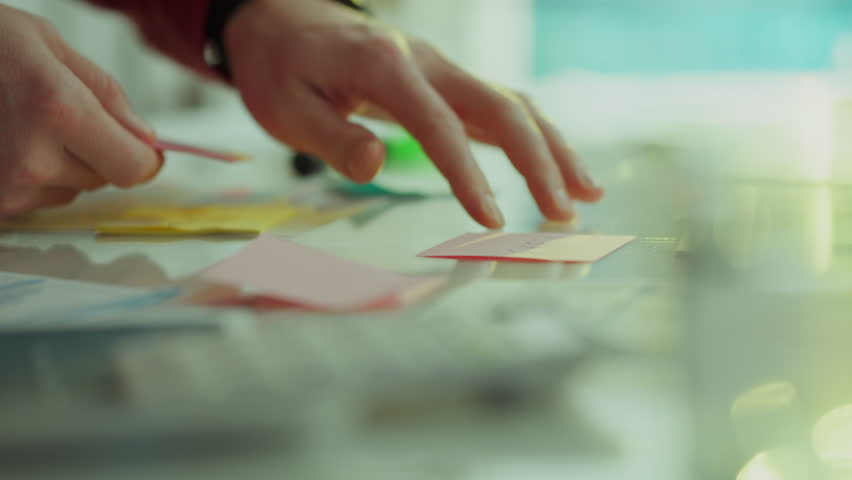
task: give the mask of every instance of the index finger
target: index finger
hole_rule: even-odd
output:
[[[453,192],[470,215],[480,223],[490,228],[500,228],[504,220],[497,206],[487,181],[473,158],[463,125],[450,107],[425,78],[401,55],[397,61],[371,63],[374,75],[365,75],[376,80],[361,86],[362,93],[368,100],[389,113],[418,140],[427,154],[448,181]]]

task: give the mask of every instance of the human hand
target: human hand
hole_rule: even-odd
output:
[[[22,11],[0,5],[0,135],[0,217],[15,215],[39,208],[69,203],[82,191],[96,189],[107,184],[129,187],[152,178],[162,165],[162,157],[150,146],[155,135],[132,111],[120,88],[110,76],[69,47],[46,21]]]
[[[296,149],[316,155],[354,181],[367,182],[377,174],[386,156],[382,143],[372,132],[346,120],[353,113],[377,112],[402,124],[419,142],[448,181],[455,195],[474,219],[488,227],[498,228],[504,223],[487,182],[473,158],[468,142],[468,137],[501,147],[522,175],[542,212],[548,219],[564,221],[574,217],[570,197],[585,201],[598,201],[604,191],[594,185],[556,129],[524,96],[483,82],[449,61],[431,46],[328,0],[253,0],[239,9],[226,27],[225,40],[235,85],[255,119],[273,136]]]

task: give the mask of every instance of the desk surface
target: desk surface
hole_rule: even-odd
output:
[[[451,197],[389,202],[357,222],[347,217],[309,231],[274,233],[355,260],[406,273],[447,273],[453,280],[453,290],[437,299],[411,307],[477,315],[490,303],[533,305],[564,313],[565,322],[597,338],[611,349],[572,376],[561,411],[551,418],[560,426],[542,447],[497,454],[486,451],[437,459],[411,458],[383,459],[381,474],[422,469],[423,478],[564,478],[571,474],[591,478],[718,478],[741,469],[800,447],[811,430],[753,440],[753,429],[765,430],[767,414],[818,424],[826,413],[849,401],[846,388],[837,387],[847,355],[836,341],[826,348],[827,341],[852,329],[838,319],[848,279],[850,189],[827,178],[783,179],[784,175],[756,175],[749,165],[768,163],[764,156],[744,165],[745,176],[730,168],[732,157],[743,158],[758,152],[773,156],[779,149],[765,128],[755,128],[749,142],[704,125],[698,129],[719,140],[696,134],[659,138],[613,137],[602,143],[589,142],[586,157],[609,194],[601,205],[581,207],[577,224],[557,226],[543,223],[519,180],[496,167],[498,199],[507,214],[507,231],[556,230],[638,235],[640,240],[594,265],[472,263],[416,258],[416,253],[459,234],[479,230]],[[151,240],[137,237],[98,237],[91,233],[6,233],[0,234],[0,269],[123,286],[157,287],[177,282],[236,252],[250,239],[226,236]],[[161,120],[161,130],[170,129],[190,140],[233,138],[234,145],[251,145],[260,158],[253,166],[212,165],[175,155],[158,182],[134,192],[103,192],[84,199],[82,203],[132,198],[137,200],[213,192],[224,187],[243,186],[284,191],[299,187],[283,166],[286,154],[249,128],[198,129],[187,117]],[[789,414],[789,404],[765,413],[760,402],[741,418],[730,412],[742,395],[777,384],[788,398],[792,387],[802,412]],[[492,150],[480,151],[483,164],[506,162]],[[808,171],[813,151],[802,150],[795,155]],[[288,313],[269,313],[263,321],[287,321]],[[328,478],[344,477],[349,466],[325,472]],[[248,123],[237,113],[228,113],[229,125]],[[718,161],[717,175],[707,175],[707,164]]]

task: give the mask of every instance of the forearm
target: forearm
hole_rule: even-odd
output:
[[[122,12],[134,21],[150,45],[184,65],[207,76],[214,75],[205,63],[203,54],[205,39],[204,31],[207,11],[210,0],[88,0],[92,4]]]

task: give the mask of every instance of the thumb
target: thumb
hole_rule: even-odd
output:
[[[156,141],[156,134],[150,126],[134,112],[123,90],[114,78],[92,62],[66,45],[63,49],[62,56],[64,63],[81,82],[86,85],[95,96],[107,112],[129,131],[149,145]]]

